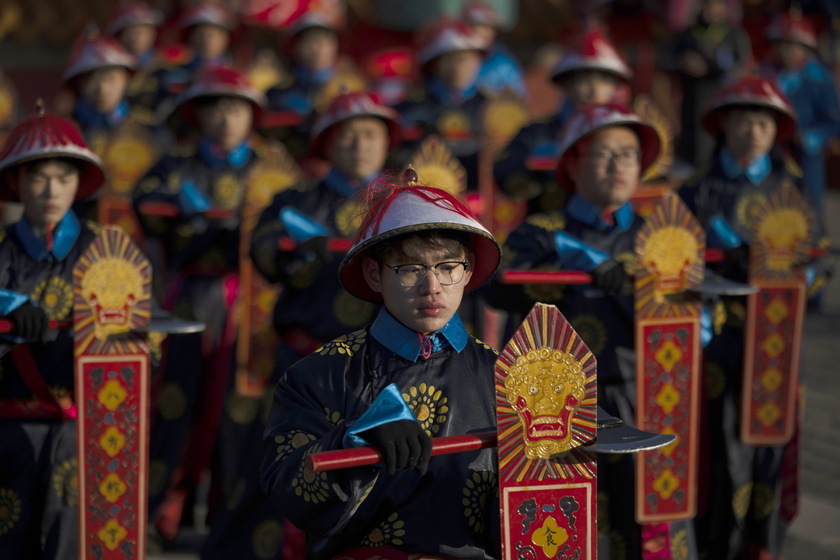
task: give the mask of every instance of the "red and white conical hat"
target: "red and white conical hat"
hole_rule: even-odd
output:
[[[332,14],[317,10],[310,10],[291,21],[287,31],[291,37],[296,36],[305,30],[317,28],[327,29],[335,32],[341,27],[340,20],[340,14]]]
[[[375,180],[367,189],[364,219],[354,240],[353,245],[340,265],[339,274],[342,284],[348,292],[364,300],[382,304],[382,295],[371,290],[363,276],[362,263],[370,248],[379,243],[403,234],[433,230],[449,230],[466,232],[470,235],[475,259],[472,276],[465,289],[470,292],[486,281],[497,269],[501,255],[501,247],[491,233],[479,222],[465,205],[448,192],[433,187],[397,185]]]
[[[633,76],[633,72],[614,46],[603,34],[598,28],[590,27],[582,35],[576,45],[567,51],[552,71],[551,79],[555,82],[561,82],[573,72],[586,70],[606,72],[628,82]]]
[[[449,20],[444,20],[427,31],[421,39],[417,55],[419,64],[424,65],[438,57],[447,53],[470,50],[474,50],[485,53],[488,47],[486,40],[472,31],[461,22]]]
[[[818,48],[817,36],[813,27],[809,21],[803,18],[801,13],[796,10],[791,10],[777,15],[768,27],[765,34],[768,41],[789,41],[798,43],[815,50]]]
[[[776,141],[783,142],[793,136],[796,130],[796,116],[795,111],[786,97],[777,87],[774,83],[755,75],[748,75],[738,79],[733,83],[723,87],[716,92],[711,101],[701,122],[714,137],[720,133],[720,118],[729,108],[738,107],[758,107],[772,110],[776,117],[777,128]]]
[[[76,200],[80,200],[89,196],[103,184],[105,178],[100,157],[87,146],[78,128],[71,121],[45,112],[40,102],[35,115],[25,119],[10,132],[0,153],[0,200],[9,201],[18,201],[17,178],[14,172],[18,165],[38,160],[54,158],[71,158],[82,162]]]
[[[136,67],[136,58],[122,47],[116,40],[111,37],[101,36],[85,40],[74,50],[69,63],[63,75],[63,79],[67,82],[85,73],[108,67],[124,67],[129,73],[133,73]]]
[[[483,0],[471,0],[464,5],[461,14],[461,20],[467,25],[487,25],[496,28],[500,27],[502,20],[495,8]]]
[[[149,25],[157,27],[163,22],[163,14],[159,11],[150,7],[147,3],[138,1],[129,1],[119,5],[113,14],[106,27],[106,33],[110,35],[115,36],[128,27],[136,25]]]
[[[179,97],[176,109],[188,123],[196,123],[195,102],[198,98],[215,97],[231,97],[246,100],[252,105],[254,125],[259,122],[267,102],[263,93],[253,86],[247,76],[237,70],[227,67],[210,67],[201,71],[189,87],[183,91]]]
[[[206,2],[197,5],[183,14],[178,23],[180,29],[184,31],[197,25],[207,24],[219,26],[229,31],[234,30],[237,26],[237,22],[234,15],[222,7],[213,3]]]
[[[582,108],[571,116],[561,131],[559,147],[560,153],[556,169],[556,177],[559,185],[572,192],[575,186],[568,172],[567,164],[575,145],[583,139],[600,130],[612,127],[628,127],[638,136],[642,153],[640,173],[643,173],[655,161],[661,150],[661,140],[655,128],[651,125],[645,122],[637,115],[624,108],[614,105],[591,105]]]
[[[327,158],[328,141],[332,131],[336,126],[347,120],[358,117],[374,117],[382,119],[387,124],[390,141],[390,149],[395,148],[401,142],[401,135],[399,121],[399,116],[396,111],[385,105],[381,101],[376,95],[366,92],[351,92],[341,94],[335,98],[326,110],[318,116],[313,124],[310,134],[312,152],[319,157]]]

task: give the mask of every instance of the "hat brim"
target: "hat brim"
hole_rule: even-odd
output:
[[[222,91],[196,95],[184,100],[175,107],[167,118],[171,118],[176,113],[188,124],[198,126],[199,124],[196,106],[196,101],[201,99],[224,98],[229,98],[240,99],[248,102],[252,108],[252,129],[258,129],[263,120],[265,111],[264,107],[253,98],[244,94],[233,92],[220,92]]]
[[[57,151],[42,153],[25,157],[9,162],[4,169],[0,170],[0,200],[7,202],[20,202],[19,192],[11,188],[11,184],[17,184],[14,179],[10,180],[10,176],[15,173],[21,165],[41,160],[65,158],[73,159],[82,162],[83,166],[79,173],[79,186],[76,194],[75,201],[80,201],[94,194],[105,183],[105,174],[98,162],[79,154],[70,152]]]
[[[394,149],[402,143],[402,129],[399,123],[380,114],[372,113],[362,113],[350,116],[334,123],[312,138],[310,145],[311,153],[316,156],[325,159],[329,159],[328,151],[329,151],[328,141],[332,130],[344,123],[355,118],[375,118],[379,119],[385,123],[388,129],[389,139],[389,153],[393,152]]]
[[[470,233],[475,261],[472,268],[472,276],[465,288],[465,294],[484,284],[495,273],[501,258],[501,246],[490,234],[477,228],[461,224],[434,222],[396,228],[370,238],[351,248],[339,267],[339,277],[342,284],[349,293],[365,301],[381,304],[383,300],[381,293],[373,291],[364,279],[362,264],[370,248],[379,243],[404,234],[433,230],[450,230]]]
[[[715,137],[722,133],[720,125],[720,119],[727,110],[734,109],[747,109],[751,108],[768,109],[772,111],[776,117],[776,121],[777,129],[775,143],[782,143],[792,138],[796,131],[796,119],[792,114],[782,110],[776,105],[755,100],[747,100],[743,102],[733,102],[710,109],[703,118],[701,122],[708,132]]]

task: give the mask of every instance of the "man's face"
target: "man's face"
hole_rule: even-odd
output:
[[[196,53],[203,60],[214,60],[224,55],[228,48],[230,39],[228,30],[220,26],[212,24],[200,24],[195,26],[190,35],[190,42]]]
[[[37,230],[49,226],[55,226],[62,220],[73,204],[79,185],[79,173],[76,168],[58,160],[47,160],[46,162],[30,166],[19,171],[18,179],[20,190],[20,197],[24,207],[24,214],[32,227]]]
[[[158,32],[154,26],[146,24],[138,24],[126,27],[119,35],[119,41],[126,50],[135,56],[140,56],[152,49]]]
[[[775,41],[772,45],[775,54],[781,66],[787,69],[798,69],[805,61],[808,54],[808,48],[799,43],[790,41]]]
[[[244,100],[235,98],[221,98],[212,103],[199,107],[198,118],[203,134],[218,142],[223,149],[232,150],[244,142],[250,135],[253,118],[253,110],[250,103]]]
[[[497,30],[493,26],[486,24],[477,24],[468,25],[471,32],[484,40],[485,44],[489,46],[494,42],[497,36]]]
[[[467,50],[447,53],[440,56],[433,62],[433,73],[448,87],[455,90],[464,90],[470,87],[474,83],[480,69],[482,62],[482,56],[480,51],[472,50]]]
[[[566,81],[566,88],[567,94],[576,106],[587,104],[603,104],[610,103],[613,99],[618,81],[614,76],[603,72],[595,71],[579,71],[573,73],[571,77]]]
[[[368,178],[381,170],[388,155],[389,137],[387,126],[381,119],[373,117],[356,117],[342,123],[329,149],[329,157],[335,167],[343,174],[349,178],[359,180]]]
[[[706,0],[703,5],[702,10],[703,19],[710,24],[726,24],[728,17],[728,10],[727,3],[723,0]]]
[[[123,67],[98,68],[82,78],[81,93],[82,98],[86,101],[97,111],[102,114],[107,114],[114,110],[124,98],[129,79],[128,71]]]
[[[625,127],[611,127],[596,132],[582,141],[578,148],[578,157],[570,163],[569,174],[575,184],[577,194],[597,207],[603,209],[617,208],[627,203],[635,192],[640,182],[641,167],[640,162],[641,153],[639,139],[633,131]]]
[[[722,128],[726,145],[740,163],[747,164],[756,158],[769,153],[775,142],[777,127],[774,115],[770,110],[752,109],[733,109],[723,116]]]
[[[372,290],[382,295],[386,309],[403,325],[417,332],[428,334],[439,330],[445,326],[457,311],[472,273],[468,267],[459,283],[446,286],[440,283],[435,273],[429,271],[418,286],[410,287],[402,286],[394,270],[388,267],[406,264],[417,264],[432,265],[449,261],[466,261],[468,257],[462,248],[455,253],[419,244],[406,245],[403,251],[405,255],[401,257],[386,255],[382,267],[370,258],[364,259],[363,268],[365,278]]]
[[[335,65],[338,54],[338,37],[331,31],[324,28],[312,28],[301,32],[294,43],[294,50],[296,61],[304,67],[316,72],[329,69]]]

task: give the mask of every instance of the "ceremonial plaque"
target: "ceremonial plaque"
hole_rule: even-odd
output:
[[[755,207],[752,216],[752,238],[750,244],[749,281],[760,290],[748,296],[741,413],[741,438],[744,443],[755,445],[781,445],[791,440],[796,422],[796,404],[803,321],[806,303],[806,286],[804,275],[797,267],[810,259],[813,216],[809,208],[794,185],[787,183]]]
[[[698,297],[686,291],[700,286],[703,280],[705,237],[703,230],[677,196],[667,195],[654,205],[652,213],[636,237],[635,246],[637,265],[635,276],[635,344],[637,360],[637,391],[636,420],[638,429],[679,436],[676,442],[660,450],[637,456],[636,481],[636,520],[641,524],[694,518],[696,511],[697,467],[701,345],[700,340],[700,320],[702,305]]]
[[[255,270],[250,257],[250,247],[252,234],[261,213],[271,202],[275,194],[300,181],[302,173],[287,150],[281,144],[273,144],[265,149],[260,160],[249,173],[245,181],[245,196],[241,210],[240,231],[239,269],[241,290],[239,331],[236,352],[236,389],[239,394],[247,396],[261,396],[269,383],[274,364],[274,352],[278,343],[277,335],[272,323],[272,312],[280,292],[280,287],[271,284]]]
[[[595,560],[597,556],[596,475],[596,457],[582,447],[594,443],[596,438],[596,359],[556,307],[537,303],[501,354],[496,364],[496,383],[498,434],[499,480],[502,515],[502,557],[506,559],[523,558],[533,559],[570,558]]]
[[[78,442],[80,559],[145,559],[147,509],[149,378],[148,348],[144,336],[132,331],[145,328],[149,322],[151,268],[148,261],[125,232],[118,228],[106,226],[74,267],[74,341]]]
[[[467,173],[463,166],[440,138],[434,135],[429,135],[421,144],[412,156],[410,164],[416,171],[419,184],[443,189],[458,197],[464,197],[467,185],[466,181]]]

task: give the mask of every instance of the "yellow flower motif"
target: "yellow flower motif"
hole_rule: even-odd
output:
[[[108,549],[112,551],[117,549],[122,541],[127,537],[127,530],[115,519],[111,519],[98,531],[97,535],[103,542]]]
[[[283,538],[283,527],[278,521],[272,520],[266,520],[255,527],[252,536],[252,548],[255,555],[259,558],[268,560],[273,559],[278,557],[281,549]]]
[[[733,511],[738,518],[742,519],[746,516],[750,503],[752,495],[753,483],[751,482],[747,482],[737,489],[733,496],[732,505]]]
[[[366,334],[365,330],[360,330],[340,337],[332,341],[317,349],[315,352],[321,355],[344,355],[351,356],[361,348],[365,342]]]
[[[305,461],[301,461],[300,466],[296,475],[292,482],[292,487],[296,496],[303,498],[308,503],[321,503],[326,501],[330,496],[326,473],[322,472],[316,472],[306,468]],[[317,444],[310,448],[309,453],[316,453],[323,450],[323,445]]]
[[[126,440],[124,434],[119,429],[114,426],[110,426],[105,431],[99,440],[100,445],[110,457],[115,457],[122,449],[126,445]]]
[[[498,351],[488,344],[476,338],[474,338],[475,342],[487,350],[493,351],[496,355],[498,355]]]
[[[172,421],[180,417],[185,411],[187,399],[184,391],[177,383],[169,382],[163,385],[159,390],[156,402],[158,412],[166,421]]]
[[[361,223],[363,213],[359,203],[352,200],[348,200],[337,209],[335,215],[335,221],[339,234],[345,237],[352,237],[355,233]]]
[[[22,508],[20,499],[17,493],[10,488],[0,488],[0,536],[11,530],[19,520]]]
[[[371,320],[374,314],[374,306],[370,303],[361,300],[343,290],[338,292],[333,302],[333,311],[336,318],[342,325],[351,328],[357,328],[366,324]]]
[[[244,194],[244,189],[242,184],[238,178],[232,174],[226,173],[219,176],[213,183],[211,189],[211,196],[214,202],[221,208],[230,210],[238,208],[242,202]]]
[[[689,560],[690,554],[687,531],[685,529],[681,529],[672,536],[670,540],[670,549],[672,560]]]
[[[73,306],[73,294],[72,287],[62,278],[58,276],[51,276],[38,284],[30,295],[30,299],[38,302],[39,306],[46,314],[50,320],[59,320],[67,318]]]
[[[671,469],[665,469],[659,477],[653,482],[652,487],[663,500],[668,500],[672,495],[680,486],[680,480],[675,476]]]
[[[464,496],[461,501],[464,508],[464,514],[468,521],[469,526],[478,534],[482,534],[487,530],[488,514],[488,503],[498,491],[496,475],[490,471],[473,472],[466,482],[462,492]]]
[[[440,424],[445,423],[449,409],[448,404],[448,399],[441,394],[443,393],[432,385],[422,383],[418,386],[412,386],[407,393],[403,393],[402,396],[425,431],[431,436],[440,431]]]
[[[57,496],[66,504],[70,506],[75,506],[78,501],[78,477],[77,458],[72,458],[59,463],[55,468],[52,475],[53,488]]]
[[[114,503],[129,489],[119,476],[114,473],[109,473],[100,484],[99,489],[101,493],[110,503]]]
[[[589,314],[585,314],[569,319],[570,323],[591,352],[597,357],[599,356],[606,346],[607,338],[607,331],[603,322],[598,319],[595,315]]]
[[[309,444],[316,439],[314,435],[298,430],[294,430],[285,434],[276,436],[274,440],[278,445],[276,450],[277,454],[274,461],[282,461],[296,449]]]
[[[226,411],[229,417],[236,423],[240,425],[245,425],[254,421],[259,414],[261,406],[261,399],[232,393],[227,397],[225,405]]]
[[[166,485],[169,473],[169,469],[165,461],[159,460],[152,460],[149,464],[148,486],[150,495],[155,496],[161,492],[162,492]]]
[[[325,408],[324,411],[327,419],[330,423],[334,427],[338,425],[344,421],[341,417],[340,411],[332,411],[328,408]]]
[[[715,362],[707,361],[704,365],[704,377],[707,399],[711,400],[719,398],[724,392],[726,384],[726,375],[722,367]]]
[[[110,379],[105,383],[97,393],[97,399],[102,404],[111,412],[116,411],[125,400],[128,395],[127,391],[117,379]]]
[[[569,538],[567,531],[557,525],[556,521],[553,517],[549,516],[545,520],[541,528],[537,529],[532,535],[531,539],[534,544],[541,547],[544,555],[549,558],[554,558],[558,550]]]
[[[754,518],[760,520],[768,517],[777,505],[773,488],[768,484],[759,482],[755,484],[752,496],[752,514]]]
[[[541,213],[533,214],[526,218],[526,223],[533,225],[549,232],[555,232],[563,230],[566,225],[565,215],[555,212],[549,213]]]
[[[405,536],[404,522],[398,519],[398,513],[392,513],[389,517],[376,528],[371,531],[366,537],[362,539],[361,545],[369,547],[398,546],[403,544],[401,537]]]

